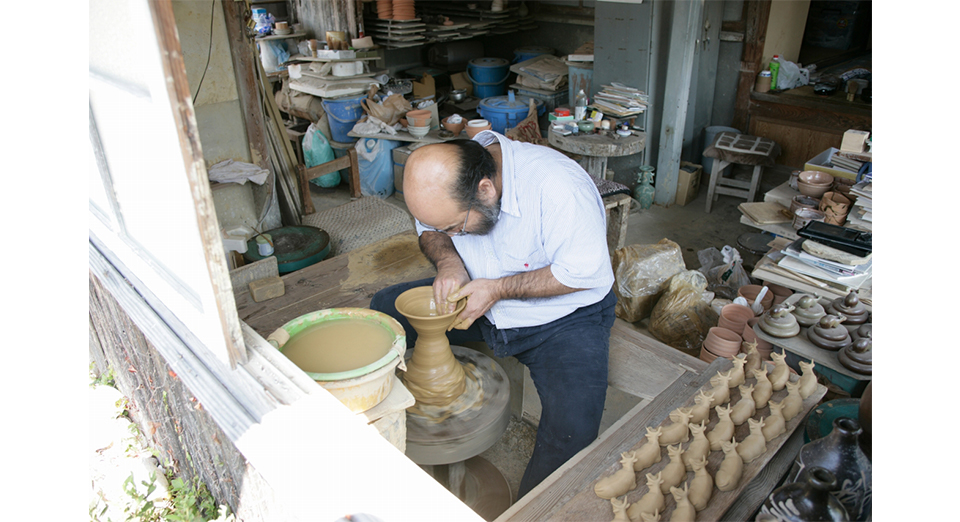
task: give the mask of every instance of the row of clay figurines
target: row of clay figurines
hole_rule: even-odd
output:
[[[657,520],[666,507],[665,495],[672,494],[676,503],[670,521],[695,520],[696,512],[705,509],[711,497],[714,485],[719,491],[730,491],[736,488],[741,478],[744,464],[751,462],[766,451],[766,443],[786,432],[786,424],[802,411],[802,402],[816,390],[817,382],[812,363],[800,362],[802,374],[795,382],[790,382],[790,371],[783,355],[773,352],[774,367],[769,373],[765,365],[750,369],[747,356],[741,353],[733,359],[734,367],[711,378],[711,387],[708,391],[700,390],[692,407],[680,407],[669,414],[670,424],[646,428],[646,442],[634,451],[621,454],[621,468],[613,474],[599,479],[594,488],[598,496],[611,501],[616,521],[640,521]],[[646,473],[648,491],[638,501],[631,504],[619,498],[637,487],[636,475],[662,460],[661,447],[667,447],[669,463],[656,474]],[[725,454],[714,479],[705,467],[710,451],[721,451]],[[745,422],[749,424],[750,434],[738,443],[734,434],[735,428]],[[711,408],[717,412],[718,422],[709,432],[706,428]],[[734,405],[723,406],[731,401],[730,389],[739,388],[741,398]],[[773,392],[787,389],[787,395],[779,402],[770,400]],[[758,410],[769,406],[770,416],[752,419]],[[757,381],[753,384],[745,383],[748,372]],[[688,470],[695,473],[689,484],[685,483]],[[684,450],[681,444],[689,441],[689,445]]]

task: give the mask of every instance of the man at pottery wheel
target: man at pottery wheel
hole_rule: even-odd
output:
[[[616,298],[612,290],[614,279],[607,247],[604,206],[595,184],[577,163],[549,147],[513,141],[494,131],[482,131],[472,139],[423,146],[412,153],[405,167],[403,188],[406,204],[415,218],[422,253],[437,267],[437,277],[388,287],[375,295],[370,306],[397,319],[405,327],[409,348],[414,346],[417,334],[393,305],[398,295],[410,288],[432,284],[437,305],[467,297],[467,303],[448,335],[451,345],[484,341],[498,357],[513,356],[528,367],[543,405],[533,454],[518,489],[521,497],[597,437],[607,389],[608,348]]]

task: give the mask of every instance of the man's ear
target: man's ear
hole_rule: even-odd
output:
[[[478,198],[485,204],[489,204],[496,200],[496,186],[490,178],[483,178],[478,184]]]

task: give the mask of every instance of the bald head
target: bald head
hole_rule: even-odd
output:
[[[449,142],[424,146],[414,151],[409,157],[404,170],[403,192],[405,201],[410,212],[423,223],[435,226],[442,223],[441,217],[459,212],[464,212],[472,205],[477,205],[477,185],[485,178],[493,178],[496,174],[496,164],[491,154],[480,144],[471,140],[455,140]]]

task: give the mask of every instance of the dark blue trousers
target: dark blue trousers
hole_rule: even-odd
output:
[[[498,329],[483,316],[466,330],[452,330],[447,334],[451,344],[459,345],[465,342],[485,342],[499,358],[513,356],[528,368],[541,401],[542,410],[533,453],[520,484],[518,497],[522,497],[566,461],[597,438],[606,395],[610,330],[614,322],[615,295],[612,291],[600,302],[577,309],[567,316],[541,326],[509,329]],[[417,335],[408,322],[395,308],[396,296],[410,288],[433,285],[433,278],[393,285],[377,293],[371,301],[370,308],[388,314],[399,321],[407,333],[408,350],[414,346]]]

